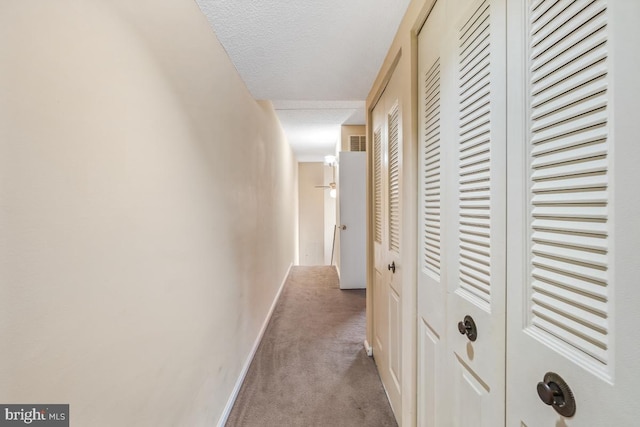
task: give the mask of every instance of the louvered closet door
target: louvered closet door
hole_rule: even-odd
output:
[[[375,265],[373,307],[374,341],[373,346],[374,358],[394,412],[399,422],[402,413],[401,384],[402,373],[401,356],[401,330],[402,307],[400,246],[401,246],[401,203],[402,138],[401,111],[397,100],[399,87],[399,83],[394,73],[373,111],[374,207],[374,251]]]
[[[450,415],[447,407],[449,400],[446,390],[449,378],[445,370],[447,353],[445,345],[446,299],[446,258],[444,251],[446,244],[447,234],[443,227],[446,211],[443,201],[451,191],[455,191],[454,180],[444,176],[443,156],[447,154],[447,137],[451,143],[451,131],[440,125],[446,116],[442,109],[446,108],[447,100],[441,97],[448,79],[447,72],[455,63],[441,53],[440,45],[445,23],[444,16],[447,1],[437,1],[418,36],[419,54],[419,140],[418,161],[419,168],[418,217],[419,241],[418,260],[418,346],[417,350],[418,372],[417,393],[418,397],[417,418],[420,427],[434,427],[446,425]]]
[[[386,148],[384,120],[384,112],[379,106],[375,109],[373,120],[374,124],[373,139],[374,168],[373,172],[374,176],[374,269],[373,292],[373,309],[372,313],[373,321],[373,353],[376,364],[381,372],[381,377],[385,377],[382,373],[387,371],[389,346],[389,324],[388,291],[386,283],[387,274],[383,247],[383,243],[386,239],[385,223],[384,219],[386,210],[384,201],[386,180],[384,172],[386,168],[384,160]]]
[[[640,92],[637,80],[640,5],[636,1],[532,1],[511,10],[510,21],[527,23],[509,28],[509,57],[513,91],[510,96],[509,136],[514,143],[509,152],[509,249],[508,278],[510,282],[508,336],[508,424],[528,426],[633,426],[640,420],[640,367],[638,361],[640,341],[634,327],[638,324],[640,223],[640,206],[638,194],[640,152],[637,135],[637,104]],[[576,398],[575,416],[564,417],[542,402],[537,393],[537,385],[549,371],[564,378]]]
[[[384,227],[383,222],[383,194],[384,177],[383,170],[383,126],[379,121],[380,112],[376,110],[373,115],[376,126],[373,132],[373,144],[374,166],[373,170],[374,182],[374,243],[374,270],[373,293],[373,340],[372,344],[376,361],[384,359],[384,349],[388,348],[388,311],[386,301],[386,293],[383,286],[385,272],[382,248]]]
[[[436,2],[418,37],[420,93],[419,188],[418,355],[418,422],[420,426],[445,426],[494,427],[504,425],[505,353],[505,215],[506,211],[505,66],[505,14],[504,1],[449,0]],[[471,315],[477,327],[477,338],[474,342],[458,332],[458,323]]]
[[[447,303],[446,330],[453,413],[452,426],[491,427],[504,425],[505,394],[505,304],[506,152],[506,114],[505,37],[506,29],[505,0],[460,1],[449,3],[450,36],[446,74],[456,76],[452,93],[443,94],[443,98],[455,101],[455,110],[446,116],[453,122],[442,123],[456,132],[446,144],[452,151],[446,173],[455,178],[454,188],[449,188],[450,201],[445,207],[447,237],[443,246],[447,246]],[[458,324],[470,315],[477,327],[477,339],[473,341],[458,331]]]
[[[402,330],[401,325],[402,311],[401,292],[401,275],[402,263],[400,257],[401,233],[401,168],[402,164],[401,153],[401,117],[398,102],[394,100],[388,109],[386,115],[388,139],[388,159],[387,214],[388,240],[386,248],[388,304],[389,308],[389,363],[388,367],[390,380],[388,386],[390,397],[396,408],[400,409],[401,381]]]

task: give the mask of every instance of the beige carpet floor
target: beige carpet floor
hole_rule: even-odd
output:
[[[293,267],[227,422],[228,427],[323,426],[397,426],[372,358],[367,356],[363,347],[365,335],[365,290],[340,290],[334,267]]]

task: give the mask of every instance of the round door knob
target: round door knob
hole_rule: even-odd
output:
[[[460,333],[464,335],[465,334],[467,333],[467,326],[461,321],[459,322],[458,323],[458,329]]]
[[[537,393],[540,398],[545,404],[550,406],[557,405],[561,406],[565,403],[564,396],[561,389],[556,383],[552,382],[547,383],[543,382],[539,382],[537,385]]]
[[[542,402],[552,407],[561,415],[567,417],[571,417],[575,414],[576,408],[576,404],[574,396],[571,390],[567,384],[558,374],[551,372],[547,372],[545,375],[543,380],[537,384],[537,393]]]
[[[388,264],[388,270],[391,271],[393,272],[391,273],[395,273],[396,269],[395,263],[394,261],[390,264]]]
[[[470,315],[466,315],[463,321],[458,322],[458,330],[460,334],[467,335],[468,339],[473,342],[477,339],[477,330],[476,325],[474,319]]]

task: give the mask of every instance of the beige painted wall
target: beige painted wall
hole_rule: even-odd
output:
[[[8,0],[0,3],[0,320],[0,403],[70,403],[72,426],[212,426],[218,420],[288,268],[297,257],[297,166],[270,104],[254,102],[194,1],[154,1]]]
[[[320,162],[300,162],[298,168],[299,182],[298,186],[299,192],[299,265],[324,265],[325,225],[324,215],[325,209],[325,190],[314,187],[326,184],[324,176],[324,164]]]

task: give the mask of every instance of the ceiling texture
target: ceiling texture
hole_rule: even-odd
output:
[[[254,98],[272,101],[288,140],[299,161],[323,161],[325,155],[335,154],[335,147],[340,138],[340,126],[344,124],[365,124],[365,100],[406,10],[410,0],[196,0]]]

